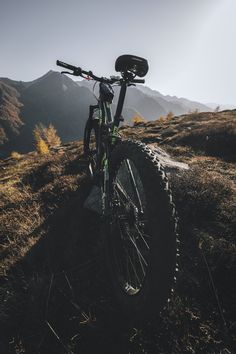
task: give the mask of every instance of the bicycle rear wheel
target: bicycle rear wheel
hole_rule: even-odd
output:
[[[112,154],[110,166],[111,181],[110,185],[111,201],[111,215],[109,221],[109,231],[106,245],[108,265],[115,298],[123,313],[133,321],[149,319],[161,310],[169,297],[174,283],[176,270],[177,236],[176,230],[177,226],[175,211],[166,176],[160,164],[150,150],[143,144],[131,141],[124,141],[115,148]]]

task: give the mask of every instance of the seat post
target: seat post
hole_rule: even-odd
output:
[[[121,119],[121,115],[124,103],[127,88],[127,84],[126,80],[123,80],[121,86],[119,96],[118,102],[115,115],[114,118],[114,125],[118,127],[120,123]]]

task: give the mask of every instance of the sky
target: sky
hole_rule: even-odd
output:
[[[236,37],[236,0],[66,0],[0,0],[0,77],[8,77],[15,80],[30,81],[43,75],[50,70],[60,70],[55,64],[57,59],[79,66],[87,70],[91,70],[98,75],[107,76],[115,74],[114,64],[117,57],[123,54],[134,54],[148,59],[150,69],[146,77],[146,85],[163,93],[200,101],[205,103],[212,102],[223,104],[236,104],[236,47],[235,43]]]

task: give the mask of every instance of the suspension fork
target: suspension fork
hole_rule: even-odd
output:
[[[110,179],[109,172],[109,161],[110,155],[109,142],[105,140],[104,145],[104,153],[101,161],[102,173],[102,181],[101,185],[102,189],[102,213],[105,217],[109,214],[110,208],[110,184],[109,177]],[[126,94],[127,86],[127,82],[124,80],[121,85],[121,87],[117,107],[114,119],[111,144],[113,145],[116,143],[117,133],[118,127],[121,121],[123,120],[121,115],[123,107]],[[105,102],[105,106],[101,105],[102,107],[102,114],[104,119],[104,123],[108,126],[108,123],[112,123],[110,114],[110,107],[107,107]]]
[[[105,152],[102,159],[102,180],[101,184],[102,198],[102,212],[103,216],[105,216],[109,214],[110,202],[110,184],[109,165],[109,158],[107,152]]]
[[[109,150],[108,141],[109,131],[105,131],[108,129],[108,124],[111,117],[109,114],[110,112],[110,107],[107,107],[106,102],[105,102],[101,105],[102,109],[102,119],[101,123],[103,131],[104,127],[105,129],[106,130],[101,132],[102,136],[101,142],[102,146],[102,150],[101,165],[100,163],[101,169],[101,184],[102,204],[102,215],[105,216],[107,215],[109,206]]]

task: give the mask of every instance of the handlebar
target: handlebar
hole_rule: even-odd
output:
[[[135,83],[145,83],[145,80],[143,79],[134,79],[130,82]]]
[[[60,66],[67,69],[74,71],[77,69],[76,67],[71,65],[64,62],[62,62],[58,60],[56,61],[56,65]]]
[[[76,76],[80,76],[86,79],[91,78],[96,81],[106,83],[112,84],[118,82],[122,83],[123,79],[119,77],[111,77],[110,79],[103,77],[98,77],[95,75],[94,75],[92,71],[85,71],[80,68],[81,67],[76,67],[74,66],[58,60],[56,62],[56,65],[60,66],[64,68],[72,71],[72,73],[70,72],[60,72]],[[132,79],[128,81],[131,83],[145,83],[145,80],[141,79]],[[85,74],[86,76],[86,77],[84,76]]]

